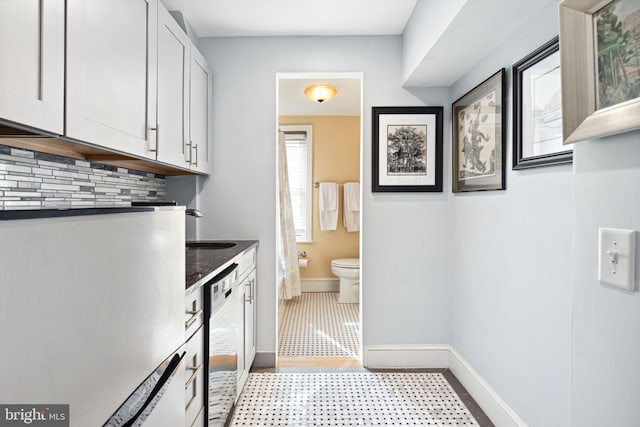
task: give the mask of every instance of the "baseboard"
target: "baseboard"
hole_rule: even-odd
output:
[[[275,352],[256,352],[256,354],[253,362],[252,367],[259,368],[271,368],[276,366],[276,356]]]
[[[490,386],[471,366],[454,348],[450,347],[449,369],[465,388],[495,425],[499,427],[526,427],[527,425]]]
[[[310,278],[308,279],[301,279],[301,292],[339,292],[339,279],[335,278]]]
[[[448,368],[466,389],[493,423],[499,427],[527,427],[527,425],[451,345],[404,345],[364,346],[363,365],[368,368]]]
[[[393,345],[377,346],[365,346],[364,351],[363,364],[368,368],[448,368],[449,358],[449,346],[445,345]]]

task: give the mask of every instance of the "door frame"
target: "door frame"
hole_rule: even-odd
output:
[[[277,72],[275,78],[275,104],[274,131],[276,148],[278,141],[278,125],[280,108],[279,103],[280,81],[298,79],[315,79],[327,81],[334,79],[360,79],[360,130],[359,153],[359,170],[360,193],[363,194],[364,158],[364,72]],[[363,266],[365,265],[363,239],[364,232],[363,211],[363,197],[360,196],[360,228],[359,235],[360,275],[359,309],[359,334],[360,338],[359,359],[361,365],[363,365],[364,350],[363,335],[364,326],[362,305],[364,288],[362,285],[363,281]],[[276,314],[275,337],[275,366],[278,367],[279,349],[280,308],[280,284],[278,279],[279,227],[278,215],[276,212],[276,238],[275,279],[276,287],[275,310]],[[277,190],[279,184],[276,172],[275,177]],[[277,148],[275,154],[276,160],[275,164],[277,169]],[[279,205],[276,201],[276,211]]]

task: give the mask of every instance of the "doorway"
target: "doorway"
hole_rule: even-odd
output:
[[[362,367],[362,292],[366,284],[361,283],[362,213],[361,193],[362,187],[363,129],[362,72],[349,73],[277,73],[276,78],[276,142],[286,157],[278,156],[278,165],[286,164],[288,196],[282,196],[284,200],[289,199],[295,228],[295,251],[300,279],[298,292],[290,287],[290,280],[285,280],[286,275],[293,276],[297,272],[285,269],[283,256],[277,256],[276,276],[277,290],[276,362],[278,367]],[[305,97],[305,89],[315,85],[328,85],[336,89],[335,98],[316,102]],[[277,180],[277,211],[278,254],[282,254],[286,239],[281,239],[281,205],[281,190],[282,175]],[[289,269],[295,260],[289,255]]]

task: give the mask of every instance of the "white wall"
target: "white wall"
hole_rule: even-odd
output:
[[[524,171],[511,171],[512,159],[511,93],[509,89],[507,139],[507,190],[458,194],[453,199],[453,256],[454,264],[453,279],[452,344],[471,365],[531,427],[568,426],[570,422],[570,332],[572,166],[556,166]],[[488,55],[452,87],[452,98],[457,99],[503,66],[510,72],[513,64],[557,34],[557,4],[552,1],[512,36],[510,40]]]
[[[458,13],[468,0],[430,0],[428,1],[418,1],[407,24],[403,33],[403,80],[409,78],[431,49],[438,41],[444,32],[454,19]]]
[[[606,287],[597,282],[598,227],[608,227],[640,230],[640,193],[638,186],[640,179],[640,132],[632,132],[602,139],[576,143],[575,148],[573,227],[574,244],[573,249],[573,346],[572,425],[577,427],[618,426],[640,426],[640,406],[637,401],[640,394],[640,334],[638,330],[640,323],[640,296],[637,291],[632,293]]]
[[[371,106],[447,105],[450,99],[448,89],[419,90],[411,93],[401,88],[402,75],[401,38],[392,36],[379,37],[219,38],[201,39],[200,48],[212,67],[214,76],[213,157],[213,174],[202,183],[199,206],[206,216],[199,222],[200,238],[260,239],[258,275],[258,352],[276,352],[275,225],[276,221],[275,176],[275,80],[277,72],[364,72],[364,115],[363,214],[362,283],[365,344],[445,343],[449,341],[449,312],[450,292],[448,282],[450,263],[447,253],[450,225],[449,196],[416,194],[373,196],[371,192]]]

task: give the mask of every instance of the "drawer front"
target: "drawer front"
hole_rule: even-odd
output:
[[[192,427],[203,427],[205,426],[204,421],[204,408],[202,408],[191,426]]]
[[[256,248],[254,247],[249,250],[240,256],[238,262],[237,260],[238,266],[238,277],[243,277],[244,274],[250,271],[252,267],[256,265]]]
[[[185,358],[185,413],[186,425],[191,426],[204,406],[204,372],[205,370],[203,342],[204,334],[204,328],[202,325],[193,336],[186,342],[185,349],[186,353]]]
[[[185,338],[187,339],[204,323],[203,304],[203,290],[201,287],[191,292],[186,296],[185,313]]]

